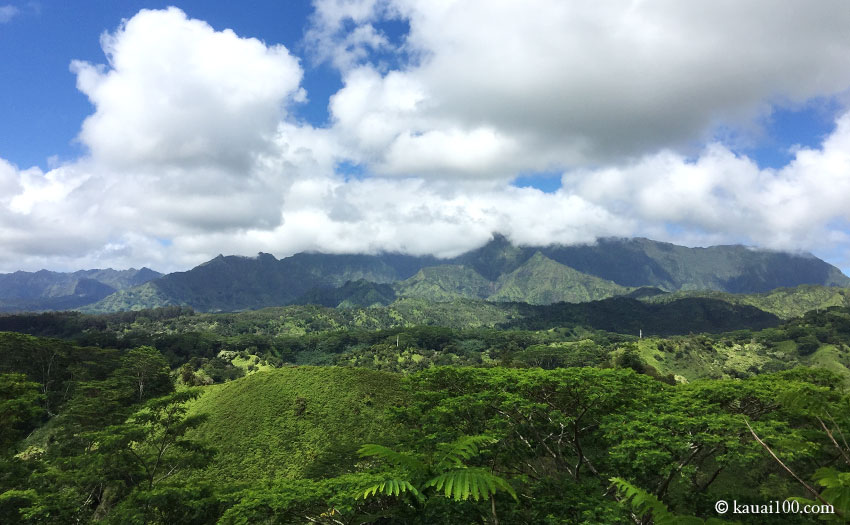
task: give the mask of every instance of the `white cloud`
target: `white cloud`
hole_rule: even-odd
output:
[[[241,38],[230,30],[216,31],[203,21],[188,19],[181,10],[170,8],[163,11],[144,10],[122,24],[116,32],[104,34],[100,41],[109,61],[109,66],[98,66],[79,61],[72,62],[71,69],[77,76],[77,87],[90,98],[97,111],[83,123],[80,140],[91,149],[92,155],[97,161],[122,168],[146,165],[230,166],[243,169],[250,166],[256,154],[265,150],[285,112],[286,103],[301,99],[305,95],[299,86],[303,74],[298,62],[283,46],[267,46],[254,38]]]
[[[12,20],[16,16],[20,13],[20,10],[16,7],[12,5],[4,5],[0,7],[0,23],[6,23]]]
[[[370,178],[348,181],[332,174],[326,163],[331,142],[321,130],[304,133],[300,145],[263,173],[292,171],[289,184],[280,188],[279,202],[265,202],[249,193],[229,196],[224,209],[214,192],[201,188],[163,189],[159,194],[137,184],[127,189],[121,180],[105,186],[106,176],[92,177],[93,167],[81,164],[9,177],[9,164],[0,163],[0,182],[19,185],[18,194],[3,210],[4,266],[49,262],[84,267],[95,265],[149,265],[168,270],[190,267],[221,253],[252,254],[262,250],[281,256],[305,250],[333,252],[373,252],[384,250],[452,256],[487,240],[492,232],[503,232],[516,243],[531,244],[590,242],[599,236],[644,236],[694,245],[741,242],[782,249],[806,249],[840,258],[846,256],[833,245],[848,245],[846,226],[850,221],[846,200],[850,192],[850,113],[839,118],[836,128],[819,149],[802,149],[791,163],[781,170],[759,169],[749,158],[737,156],[720,144],[711,144],[694,160],[666,150],[617,167],[572,170],[564,174],[561,190],[548,194],[532,188],[518,188],[499,182],[412,178]],[[157,242],[160,237],[172,240],[170,247]],[[257,221],[265,214],[278,220]],[[133,191],[145,199],[132,199]]]
[[[836,260],[849,260],[850,113],[844,115],[819,149],[799,149],[790,165],[778,170],[761,169],[720,142],[703,139],[718,125],[750,125],[774,103],[801,103],[850,88],[850,15],[836,3],[731,3],[632,2],[628,4],[548,2],[434,2],[322,0],[308,38],[316,53],[339,67],[345,84],[328,102],[333,122],[325,129],[293,121],[289,108],[304,98],[301,64],[287,49],[210,27],[176,9],[141,12],[101,39],[109,64],[73,63],[79,88],[95,105],[78,136],[91,154],[48,170],[22,170],[0,158],[0,270],[148,266],[167,271],[185,269],[221,253],[250,255],[262,250],[282,256],[309,249],[337,252],[392,250],[453,256],[501,232],[521,244],[589,242],[599,236],[643,236],[691,244],[738,242],[827,253]],[[517,174],[554,167],[563,171],[562,189],[549,194],[508,184]],[[407,18],[412,29],[399,50],[380,29],[382,19]],[[375,49],[415,59],[394,70],[373,62]],[[342,160],[365,165],[366,178],[347,180],[333,168]]]
[[[203,21],[188,19],[182,11],[172,8],[162,11],[144,10],[101,39],[110,66],[99,66],[77,61],[72,63],[79,89],[88,95],[97,110],[83,124],[80,139],[91,151],[90,167],[101,181],[100,188],[118,222],[131,223],[134,228],[163,237],[178,235],[185,230],[236,230],[252,226],[267,227],[279,224],[282,193],[295,173],[280,164],[296,163],[299,130],[286,123],[286,107],[304,97],[300,82],[303,74],[297,60],[282,46],[268,46],[256,39],[239,37],[230,30],[216,31]]]
[[[338,61],[346,85],[331,102],[336,127],[380,173],[504,178],[511,172],[626,161],[663,148],[686,149],[710,137],[718,126],[747,128],[755,120],[766,116],[773,104],[797,104],[815,97],[836,95],[850,88],[850,12],[842,1],[817,2],[791,1],[778,6],[770,1],[736,2],[563,2],[559,0],[431,2],[405,0],[319,3],[314,32],[329,36],[320,41],[327,56],[345,52],[349,35],[383,18],[404,17],[411,27],[400,51],[415,58],[410,64],[384,74],[363,58]],[[488,155],[484,163],[477,148],[414,160],[395,153],[428,148],[448,130],[465,143],[486,132],[499,139],[499,155]],[[356,29],[340,31],[345,20]]]
[[[348,69],[366,59],[372,52],[389,48],[390,43],[386,36],[375,28],[372,23],[386,17],[397,18],[399,15],[386,0],[315,0],[311,26],[305,34],[305,39],[316,61],[330,61],[337,68]],[[346,31],[348,21],[356,27]]]
[[[332,141],[325,139],[326,132],[297,126],[288,121],[287,107],[303,98],[301,65],[283,46],[267,45],[253,38],[243,38],[228,30],[216,31],[204,22],[187,18],[183,11],[173,8],[161,11],[143,10],[100,39],[109,65],[72,62],[79,89],[89,97],[96,110],[83,124],[79,138],[91,154],[43,173],[39,169],[21,170],[0,160],[0,199],[3,249],[0,253],[0,267],[10,269],[40,265],[67,268],[134,261],[134,265],[153,263],[170,270],[190,263],[180,254],[159,241],[212,232],[231,234],[251,228],[274,228],[282,221],[281,208],[288,185],[306,172],[329,173],[332,169]]]
[[[706,238],[742,240],[764,246],[785,249],[803,249],[828,250],[836,240],[846,238],[845,228],[850,215],[846,202],[850,194],[850,112],[837,119],[835,130],[818,149],[800,149],[788,165],[780,169],[761,169],[750,159],[736,155],[720,144],[710,144],[695,161],[688,161],[684,156],[667,151],[647,156],[627,166],[590,170],[577,170],[563,175],[563,186],[575,195],[596,205],[642,224],[642,230],[665,224],[674,224],[690,232],[704,232]]]

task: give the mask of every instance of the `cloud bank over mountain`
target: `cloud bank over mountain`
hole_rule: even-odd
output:
[[[737,142],[759,139],[760,128],[776,108],[799,108],[828,101],[841,108],[850,84],[850,13],[841,2],[697,2],[630,2],[582,5],[544,0],[529,2],[443,2],[318,0],[299,55],[282,45],[215,28],[175,8],[142,11],[101,37],[105,64],[74,61],[69,67],[94,108],[77,137],[89,153],[46,171],[0,162],[0,270],[147,266],[167,271],[190,267],[220,253],[252,254],[262,250],[281,256],[312,249],[333,252],[393,250],[450,257],[487,241],[494,230],[524,244],[592,242],[597,236],[643,236],[693,245],[740,242],[779,249],[809,250],[845,268],[850,267],[850,112],[837,111],[834,130],[814,148],[798,148],[786,167],[766,169],[738,151]],[[337,70],[343,87],[328,99],[328,125],[319,127],[297,119],[293,110],[312,96],[304,87],[304,77],[322,62]],[[511,184],[518,176],[537,172],[560,173],[561,188],[551,193]],[[408,29],[398,36],[382,29],[389,22]]]

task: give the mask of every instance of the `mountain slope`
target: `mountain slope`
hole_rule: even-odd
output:
[[[628,293],[629,289],[612,282],[580,272],[550,259],[538,251],[520,267],[511,272],[500,277],[497,284],[499,290],[490,296],[488,300],[501,301],[526,302],[530,304],[549,304],[559,302],[577,303],[598,300]]]
[[[221,255],[188,271],[169,274],[141,287],[119,292],[90,307],[85,311],[102,312],[139,309],[173,305],[188,305],[199,311],[236,311],[299,303],[310,299],[304,294],[314,294],[326,289],[340,287],[349,282],[364,280],[381,284],[405,279],[420,269],[423,265],[434,264],[437,260],[431,257],[417,257],[395,254],[385,254],[378,256],[301,253],[279,260],[270,254],[260,253],[256,257],[228,256]],[[315,297],[323,305],[331,299],[326,292],[324,297]],[[334,294],[341,302],[345,301],[344,292]]]
[[[552,246],[540,250],[549,258],[583,272],[613,281],[620,285],[633,287],[654,286],[670,291],[683,290],[715,290],[736,293],[759,293],[782,287],[792,287],[804,284],[818,284],[828,286],[850,286],[850,279],[837,268],[809,254],[799,254],[753,249],[738,245],[691,248],[641,238],[633,239],[601,239],[594,245]]]
[[[823,310],[833,306],[850,307],[850,288],[831,286],[802,285],[792,288],[779,288],[766,293],[754,294],[733,294],[725,292],[711,291],[683,291],[641,298],[644,302],[655,303],[665,303],[684,298],[704,298],[717,299],[734,305],[748,305],[773,314],[782,319],[788,319],[801,316],[807,312],[818,309]]]
[[[328,305],[331,300],[346,303],[346,294],[352,293],[349,304],[363,305],[362,301],[375,299],[377,304],[384,304],[391,295],[385,290],[372,295],[372,299],[351,288],[328,295],[327,290],[362,280],[378,284],[391,284],[399,297],[422,298],[433,301],[453,300],[460,297],[540,303],[559,301],[584,301],[628,293],[630,288],[653,287],[666,291],[693,290],[712,290],[736,293],[756,293],[804,284],[832,286],[850,286],[850,279],[833,266],[810,255],[757,250],[739,246],[718,246],[707,248],[690,248],[643,239],[604,239],[592,245],[529,247],[513,246],[504,236],[496,235],[488,244],[450,260],[396,254],[352,255],[301,253],[279,260],[266,253],[256,257],[220,256],[189,271],[170,274],[137,288],[119,292],[86,309],[101,312],[171,305],[186,305],[200,311],[236,311],[299,303],[310,299],[307,294],[325,290],[314,299]]]
[[[122,270],[104,269],[83,270],[71,273],[65,273],[42,270],[35,272],[20,271],[8,274],[0,274],[0,311],[34,311],[70,309],[93,303],[117,291],[137,286],[163,275],[147,268],[135,269]]]
[[[322,288],[311,290],[297,299],[294,304],[312,304],[330,307],[343,307],[341,308],[385,306],[395,301],[396,295],[391,285],[376,283],[362,279],[354,281],[348,281],[343,286],[336,288]]]
[[[432,301],[447,301],[462,298],[487,298],[495,289],[495,285],[486,279],[474,270],[462,265],[441,265],[423,268],[412,277],[394,285],[398,296],[416,298]]]
[[[514,246],[507,238],[500,234],[494,234],[493,239],[482,247],[470,251],[455,258],[452,262],[470,267],[490,281],[495,281],[502,275],[513,271],[518,268],[534,255],[535,250],[529,248]]]

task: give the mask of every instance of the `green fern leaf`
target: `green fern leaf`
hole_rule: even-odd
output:
[[[422,473],[426,471],[425,465],[411,454],[397,452],[387,447],[376,444],[364,444],[358,451],[360,457],[376,457],[394,465],[403,467],[414,473]]]
[[[611,478],[610,480],[622,497],[624,502],[630,504],[633,510],[638,514],[642,516],[651,514],[656,524],[661,525],[668,523],[675,523],[675,517],[669,510],[666,505],[653,495],[639,488],[620,478]]]
[[[451,443],[441,445],[440,450],[443,454],[438,464],[445,467],[462,465],[463,461],[468,460],[475,456],[480,454],[485,446],[498,442],[495,438],[487,435],[477,435],[475,436],[463,436]]]
[[[453,498],[456,500],[467,500],[469,496],[469,476],[467,471],[461,471],[458,476],[457,482],[454,488],[454,493]]]
[[[358,499],[364,499],[375,496],[379,494],[389,496],[397,497],[406,493],[410,494],[420,501],[424,501],[424,497],[418,489],[409,482],[405,480],[389,479],[371,486],[365,489]]]
[[[425,483],[424,487],[433,487],[437,492],[442,492],[445,497],[458,501],[468,500],[471,494],[476,500],[487,498],[492,494],[502,491],[509,493],[516,500],[517,496],[512,486],[504,479],[484,469],[478,468],[461,468],[442,473]]]

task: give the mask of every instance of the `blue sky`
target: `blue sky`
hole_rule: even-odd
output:
[[[8,4],[18,10],[12,20],[0,26],[0,49],[4,58],[0,63],[0,99],[0,110],[4,123],[0,131],[0,156],[22,167],[39,166],[46,170],[48,158],[72,159],[85,153],[85,148],[74,140],[83,119],[92,112],[92,104],[75,88],[76,78],[67,68],[71,61],[77,59],[98,63],[103,62],[103,52],[99,44],[99,35],[114,30],[122,19],[130,18],[142,9],[162,9],[175,4],[192,17],[204,20],[217,29],[233,29],[237,34],[258,38],[270,44],[282,44],[304,57],[305,76],[303,84],[309,95],[309,102],[298,107],[297,116],[316,126],[327,124],[327,99],[342,87],[339,73],[325,63],[315,64],[309,60],[303,40],[313,8],[309,2],[252,1],[239,3],[202,1],[186,2],[158,2],[129,0],[120,2],[85,0],[81,2],[20,2]],[[797,108],[778,108],[758,122],[763,128],[752,142],[735,148],[765,167],[782,167],[791,159],[790,149],[796,145],[815,147],[834,127],[834,118],[840,108],[828,100]],[[517,185],[535,187],[551,192],[559,187],[559,174],[556,170],[520,175]],[[403,36],[404,26],[396,22],[381,24],[381,29],[397,39]]]
[[[280,43],[291,49],[299,49],[312,8],[308,2],[212,2],[208,1],[174,2],[84,0],[80,2],[19,2],[10,4],[19,10],[12,20],[0,26],[0,78],[6,79],[0,86],[0,111],[4,124],[0,130],[0,156],[23,167],[37,165],[46,168],[48,158],[57,154],[61,159],[72,159],[84,153],[84,148],[74,140],[84,119],[93,109],[88,99],[75,88],[76,77],[69,69],[70,61],[79,59],[101,64],[105,59],[98,40],[101,33],[114,31],[123,19],[130,18],[142,9],[162,9],[176,4],[190,16],[205,20],[218,30],[230,28],[239,34],[258,38],[269,43]],[[320,65],[311,69],[303,85],[312,94],[310,103],[301,108],[300,117],[320,126],[327,118],[327,98],[341,87],[339,74],[328,67]]]
[[[789,2],[784,12],[758,0],[731,7],[708,2],[569,6],[546,0],[524,9],[511,2],[404,2],[392,0],[225,2],[33,2],[0,0],[0,188],[6,191],[0,203],[0,270],[146,265],[165,270],[184,269],[220,253],[272,252],[281,257],[307,248],[334,251],[395,250],[448,256],[482,243],[497,230],[519,243],[588,242],[599,236],[644,236],[690,245],[738,243],[773,249],[810,251],[847,270],[850,266],[847,160],[844,155],[850,47],[842,2]]]

